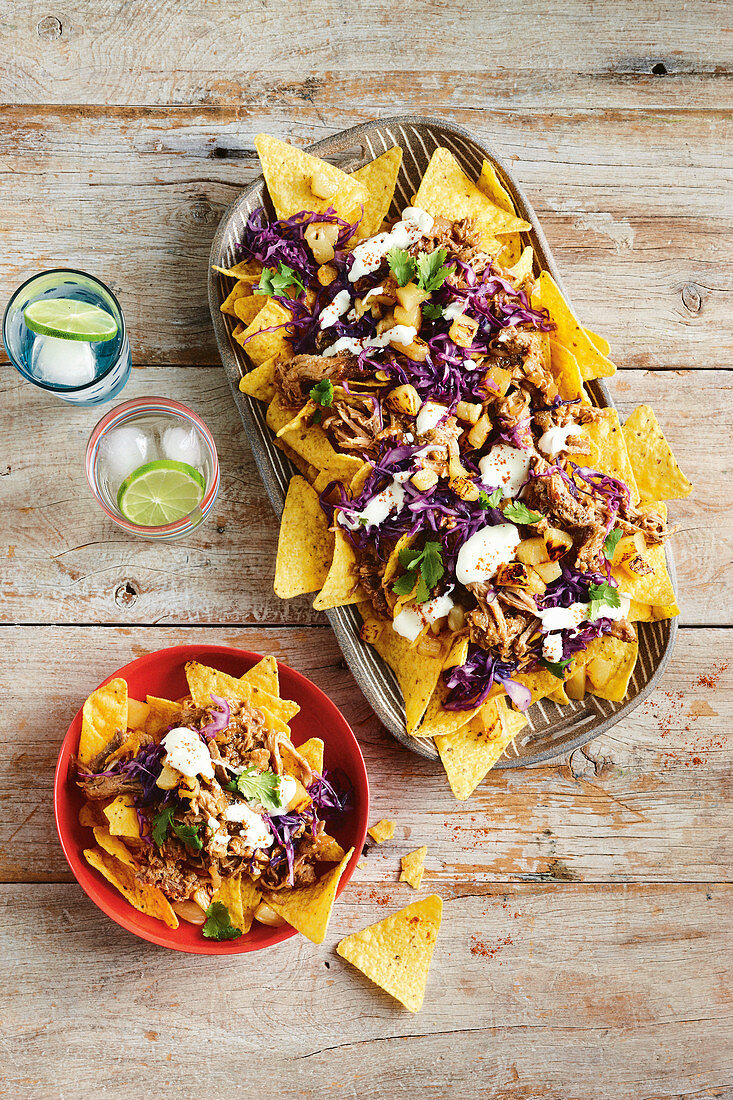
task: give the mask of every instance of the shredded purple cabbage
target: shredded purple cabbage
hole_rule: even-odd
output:
[[[443,674],[444,682],[449,689],[449,693],[443,705],[446,710],[465,710],[477,708],[485,702],[495,682],[503,686],[514,703],[522,710],[526,710],[531,702],[531,692],[523,685],[511,680],[512,675],[518,667],[516,662],[505,662],[474,643],[470,643],[466,663],[447,670]]]
[[[164,745],[157,743],[153,743],[142,747],[134,757],[127,761],[119,760],[114,763],[111,768],[102,772],[92,773],[79,770],[78,774],[81,779],[88,779],[102,777],[124,775],[139,781],[142,788],[141,803],[149,803],[157,790],[156,783],[163,767],[162,758],[165,753]]]
[[[202,737],[210,740],[218,733],[226,729],[229,724],[231,715],[231,709],[229,703],[223,698],[212,693],[210,697],[218,713],[212,716],[211,721],[199,731]]]

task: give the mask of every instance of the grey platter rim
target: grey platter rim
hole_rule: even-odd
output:
[[[346,168],[352,170],[387,148],[382,132],[387,131],[391,143],[411,149],[405,128],[411,129],[425,150],[425,143],[419,135],[423,129],[438,133],[457,156],[462,148],[465,156],[476,152],[493,164],[514,201],[519,214],[533,226],[527,236],[542,267],[549,271],[569,301],[561,276],[534,209],[511,170],[486,143],[466,128],[439,116],[399,115],[367,122],[332,135],[306,147],[307,152],[326,158],[361,146],[361,155]],[[245,361],[243,352],[235,351],[225,316],[221,313],[222,281],[210,265],[222,263],[236,221],[251,211],[253,198],[259,206],[268,202],[262,175],[248,184],[224,212],[212,242],[208,280],[209,305],[219,352],[258,470],[276,515],[281,516],[284,498],[283,482],[296,470],[275,446],[254,401],[237,388]],[[566,756],[612,728],[640,705],[655,688],[670,659],[677,633],[676,618],[656,624],[638,624],[641,657],[642,628],[666,626],[666,637],[658,637],[653,629],[647,632],[657,654],[648,653],[652,672],[632,697],[619,704],[610,704],[587,695],[583,711],[575,711],[543,726],[539,734],[528,734],[522,744],[529,750],[515,757],[504,756],[493,766],[498,769],[517,768],[540,764]],[[413,736],[395,718],[393,673],[359,637],[357,617],[353,607],[331,609],[326,614],[345,659],[360,688],[378,718],[394,738],[415,754],[438,761],[437,750],[430,739]],[[600,378],[588,384],[598,405],[616,407],[606,385]],[[676,590],[673,554],[668,543],[666,549],[668,569]],[[536,744],[543,732],[559,739],[543,746]],[[538,706],[546,719],[541,702],[530,707],[530,716]],[[381,694],[375,683],[375,676],[382,679]],[[384,148],[373,149],[378,136]],[[392,133],[399,131],[407,145]]]

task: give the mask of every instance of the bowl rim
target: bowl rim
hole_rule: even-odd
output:
[[[463,139],[477,150],[499,170],[499,176],[514,198],[518,213],[531,223],[530,237],[539,261],[551,273],[572,309],[572,301],[567,292],[537,215],[510,167],[497,155],[488,143],[465,127],[447,118],[430,115],[405,114],[374,119],[335,133],[305,147],[305,152],[326,157],[356,144],[360,139],[387,127],[427,126],[445,134]],[[276,515],[280,516],[282,505],[272,472],[273,447],[256,422],[246,398],[238,389],[240,371],[219,306],[219,286],[212,265],[220,264],[220,255],[231,223],[256,192],[265,188],[264,177],[260,174],[244,187],[224,212],[212,241],[208,282],[210,311],[221,360],[262,480]],[[679,625],[675,618],[666,621],[668,633],[647,683],[629,700],[606,717],[599,707],[581,721],[576,736],[515,758],[503,757],[493,766],[498,769],[514,769],[539,764],[566,756],[606,732],[636,709],[656,687],[671,657]],[[344,608],[325,612],[351,672],[376,715],[395,739],[416,754],[438,762],[438,753],[402,729],[395,729],[386,710],[375,701],[368,672],[354,659],[359,651],[351,629],[338,615]],[[603,379],[596,379],[586,385],[596,392],[604,406],[615,408],[615,403]],[[672,547],[668,541],[665,548],[668,571],[676,591],[676,576]],[[571,713],[565,722],[556,723],[558,729],[573,721]],[[289,461],[280,456],[278,461],[287,467]]]
[[[176,930],[150,916],[151,928],[145,931],[136,926],[133,907],[109,882],[87,864],[62,815],[73,811],[70,802],[69,775],[70,758],[77,746],[83,708],[83,703],[72,719],[59,749],[53,782],[54,823],[61,848],[75,880],[90,900],[116,924],[139,939],[172,950],[195,955],[245,954],[267,949],[298,935],[297,929],[287,925],[269,931],[266,943],[252,943],[247,934],[230,941],[201,940],[200,944],[175,943]],[[337,899],[351,878],[361,857],[369,818],[370,791],[365,762],[357,739],[342,712],[324,691],[300,672],[278,660],[278,671],[297,685],[305,684],[339,728],[338,737],[345,736],[354,755],[356,774],[348,776],[359,793],[359,811],[355,820],[356,836],[353,853],[340,879],[336,893]],[[191,643],[161,648],[144,654],[107,675],[97,686],[102,686],[114,678],[139,669],[153,658],[169,660],[172,665],[201,657],[215,663],[217,654],[241,660],[244,672],[261,660],[263,655],[237,647],[205,643]]]

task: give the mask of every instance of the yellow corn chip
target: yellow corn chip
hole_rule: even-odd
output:
[[[244,926],[244,920],[242,890],[242,874],[237,874],[221,880],[220,884],[213,894],[211,903],[219,902],[227,908],[231,924],[242,932],[248,931]]]
[[[367,187],[357,179],[344,173],[333,165],[268,135],[258,134],[255,141],[267,187],[278,217],[289,218],[302,211],[324,212],[332,206],[338,215],[348,221],[356,221],[369,198]],[[315,176],[319,192],[329,188],[332,192],[325,198],[315,194],[310,187]]]
[[[478,707],[472,710],[446,710],[443,705],[450,691],[441,680],[439,681],[435,691],[430,700],[422,723],[416,732],[416,736],[435,737],[442,734],[447,735],[467,724],[478,711]]]
[[[578,654],[576,668],[582,664],[586,672],[586,689],[598,697],[609,701],[620,702],[627,695],[628,685],[636,664],[638,653],[638,638],[631,642],[626,642],[611,635],[604,635],[591,641],[585,651]]]
[[[139,700],[133,699],[128,697],[128,704],[127,725],[129,730],[144,730],[149,712],[149,708],[147,704]]]
[[[107,879],[130,903],[136,910],[160,920],[173,929],[177,928],[179,923],[176,915],[164,893],[156,887],[139,883],[131,869],[117,859],[100,849],[84,849],[84,855],[88,863]]]
[[[288,445],[281,440],[275,438],[273,441],[276,447],[284,453],[299,472],[304,477],[310,482],[312,480],[311,475],[314,468]]]
[[[259,365],[241,378],[239,384],[240,391],[269,404],[276,395],[275,378],[275,369],[276,357],[272,357]]]
[[[279,672],[276,658],[272,656],[265,656],[239,679],[252,686],[256,686],[274,696],[279,696],[280,692],[279,683]]]
[[[514,233],[531,228],[528,223],[499,207],[465,175],[454,156],[447,149],[440,147],[435,150],[421,183],[415,199],[415,205],[434,216],[442,216],[454,220],[470,217],[474,219],[484,249],[495,254],[502,245],[495,239],[498,233]]]
[[[515,206],[509,193],[502,184],[493,165],[484,159],[482,170],[477,183],[478,188],[485,194],[501,209],[516,216]],[[523,265],[521,273],[513,272],[520,280],[531,272],[532,260],[532,248],[528,249],[529,255],[525,258],[522,253],[522,245],[519,233],[512,233],[503,238],[505,243],[497,257],[497,264],[511,269],[519,265],[520,259]]]
[[[517,712],[510,712],[502,699],[490,699],[469,722],[444,735],[436,735],[434,739],[452,791],[458,800],[467,800],[478,785],[497,761],[518,731],[508,715]],[[499,709],[499,703],[503,704],[507,717],[507,729],[502,724]]]
[[[632,599],[629,610],[626,617],[629,622],[635,622],[639,621],[648,622],[653,622],[677,617],[680,613],[680,609],[676,603],[664,606],[655,606],[639,602]]]
[[[116,761],[127,756],[131,757],[137,755],[142,745],[149,743],[150,735],[143,730],[134,729],[130,731],[128,737],[120,744],[116,750],[108,755],[105,760],[105,770]]]
[[[465,664],[468,655],[469,639],[467,635],[454,637],[448,656],[445,661],[444,668],[450,668],[459,667]]]
[[[291,478],[281,520],[275,570],[274,591],[282,599],[320,590],[326,581],[334,555],[334,538],[316,492],[303,477]]]
[[[93,830],[95,839],[100,848],[130,868],[136,869],[137,864],[124,843],[119,837],[111,834],[106,827],[94,825]]]
[[[252,288],[258,281],[258,276],[253,280],[248,278],[240,281],[235,284],[222,304],[220,308],[221,312],[229,315],[235,317],[239,316],[235,308],[238,302],[247,300],[252,298]],[[263,297],[261,304],[266,300]]]
[[[599,352],[573,314],[556,284],[548,272],[542,270],[536,289],[532,296],[532,303],[548,310],[551,318],[556,327],[554,336],[557,342],[563,345],[574,355],[584,381],[599,377],[606,377],[614,374],[616,369],[613,363]]]
[[[587,404],[587,398],[583,385],[583,380],[575,356],[566,348],[550,338],[550,365],[553,376],[557,384],[560,395],[563,400],[575,400],[578,396]]]
[[[635,474],[642,501],[655,501],[684,498],[690,494],[693,487],[680,468],[651,408],[646,405],[640,405],[631,414],[622,428],[631,464]]]
[[[244,934],[250,931],[253,921],[255,912],[261,900],[261,893],[252,880],[247,875],[242,875],[240,885],[240,904],[242,912],[242,922],[241,929]]]
[[[386,840],[390,840],[394,837],[396,826],[396,822],[386,819],[382,819],[373,826],[368,829],[368,833],[376,843],[381,844]]]
[[[584,331],[587,336],[599,352],[604,356],[608,358],[610,354],[610,345],[606,339],[586,328]]]
[[[265,305],[267,301],[266,296],[260,295],[252,295],[247,297],[243,297],[236,301],[234,307],[235,315],[246,327],[254,320]]]
[[[321,591],[313,603],[313,608],[320,611],[363,601],[365,595],[359,584],[356,555],[352,545],[337,525],[335,532],[334,554],[332,562]]]
[[[424,656],[405,639],[387,626],[382,630],[374,644],[376,650],[395,674],[405,702],[406,728],[408,733],[415,732],[424,714],[438,682],[444,664],[445,654],[436,657]],[[423,736],[422,728],[418,735]]]
[[[364,215],[358,231],[358,237],[370,237],[379,232],[382,222],[386,218],[393,199],[397,179],[402,161],[402,149],[396,146],[352,173],[353,178],[366,187],[368,194],[364,207]]]
[[[647,548],[642,556],[644,562],[652,571],[646,574],[640,574],[620,566],[612,566],[611,571],[622,592],[640,604],[650,604],[654,607],[664,608],[675,603],[675,594],[671,579],[667,570],[664,545],[655,545]]]
[[[304,757],[312,769],[321,775],[323,771],[324,753],[324,743],[322,739],[317,737],[312,737],[305,742],[297,747],[299,754]]]
[[[92,827],[103,824],[106,828],[106,819],[103,814],[100,804],[96,802],[84,802],[81,807],[78,814],[78,820],[80,825],[84,827]]]
[[[605,407],[594,421],[583,426],[583,432],[598,449],[597,467],[599,471],[621,480],[629,487],[633,504],[639,502],[639,492],[616,409]],[[569,459],[581,467],[591,465],[587,456],[570,454]]]
[[[255,366],[259,366],[267,360],[277,356],[287,359],[292,358],[292,349],[286,329],[282,327],[293,319],[291,311],[270,298],[245,330],[237,339],[244,349]],[[264,331],[272,328],[276,331]]]
[[[159,734],[176,724],[180,717],[182,708],[180,703],[173,701],[148,695],[147,700],[149,712],[146,722],[146,732],[157,738]]]
[[[423,863],[428,850],[426,846],[422,846],[401,858],[401,866],[400,881],[406,881],[413,889],[419,889],[423,879],[424,871]]]
[[[80,764],[87,766],[102,752],[118,733],[124,734],[127,729],[128,696],[126,680],[117,677],[94,691],[84,703],[82,725],[77,756]]]
[[[532,695],[532,704],[548,696],[556,689],[558,681],[554,675],[545,669],[538,669],[527,672],[512,675],[513,680],[529,688]],[[501,688],[496,695],[503,695],[505,689]]]
[[[422,1006],[431,961],[442,917],[442,900],[436,894],[425,899],[415,902],[387,918],[341,940],[337,946],[338,954],[362,972],[365,976],[412,1012],[417,1013]]]
[[[192,697],[196,706],[207,706],[211,704],[211,695],[215,694],[232,701],[245,702],[260,709],[264,713],[268,727],[290,734],[287,723],[300,709],[297,704],[289,700],[284,700],[265,691],[255,684],[240,680],[218,670],[202,665],[197,662],[187,662],[185,671]]]
[[[300,421],[295,426],[280,436],[279,441],[288,445],[309,464],[329,474],[329,480],[338,480],[347,485],[363,465],[362,461],[354,456],[342,454],[335,451],[326,434],[318,424],[305,424]],[[293,422],[293,411],[284,406],[279,395],[271,403],[267,410],[266,421],[271,430],[277,433],[283,428]]]
[[[318,882],[312,885],[288,890],[264,891],[263,898],[272,909],[298,931],[316,944],[323,943],[335,900],[337,888],[341,877],[355,849],[351,848],[336,867],[326,872]]]
[[[509,268],[509,272],[519,284],[532,275],[532,270],[534,257],[533,248],[527,245],[521,252],[518,258],[513,265],[503,264]],[[502,265],[506,253],[509,246],[508,244],[503,251],[499,254],[498,261]],[[513,240],[510,236],[509,241]]]
[[[140,837],[139,823],[133,802],[132,795],[127,794],[118,796],[108,805],[103,808],[103,812],[109,823],[109,831],[112,835],[135,838]]]
[[[344,858],[345,852],[341,845],[332,837],[323,832],[318,838],[317,855],[318,862],[339,862]]]
[[[263,266],[260,261],[253,259],[241,261],[229,268],[212,265],[213,269],[222,274],[242,280],[250,277],[254,277],[254,282],[258,282],[262,272]]]

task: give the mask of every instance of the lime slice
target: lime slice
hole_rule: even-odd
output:
[[[110,340],[117,334],[118,328],[115,318],[101,307],[84,302],[62,298],[38,300],[25,308],[23,316],[27,327],[37,334],[78,341],[97,342]]]
[[[204,495],[206,484],[200,472],[187,463],[171,460],[157,460],[141,466],[131,473],[121,484],[117,497],[117,504],[123,516],[136,525],[149,527],[160,526],[181,520],[199,505]]]

